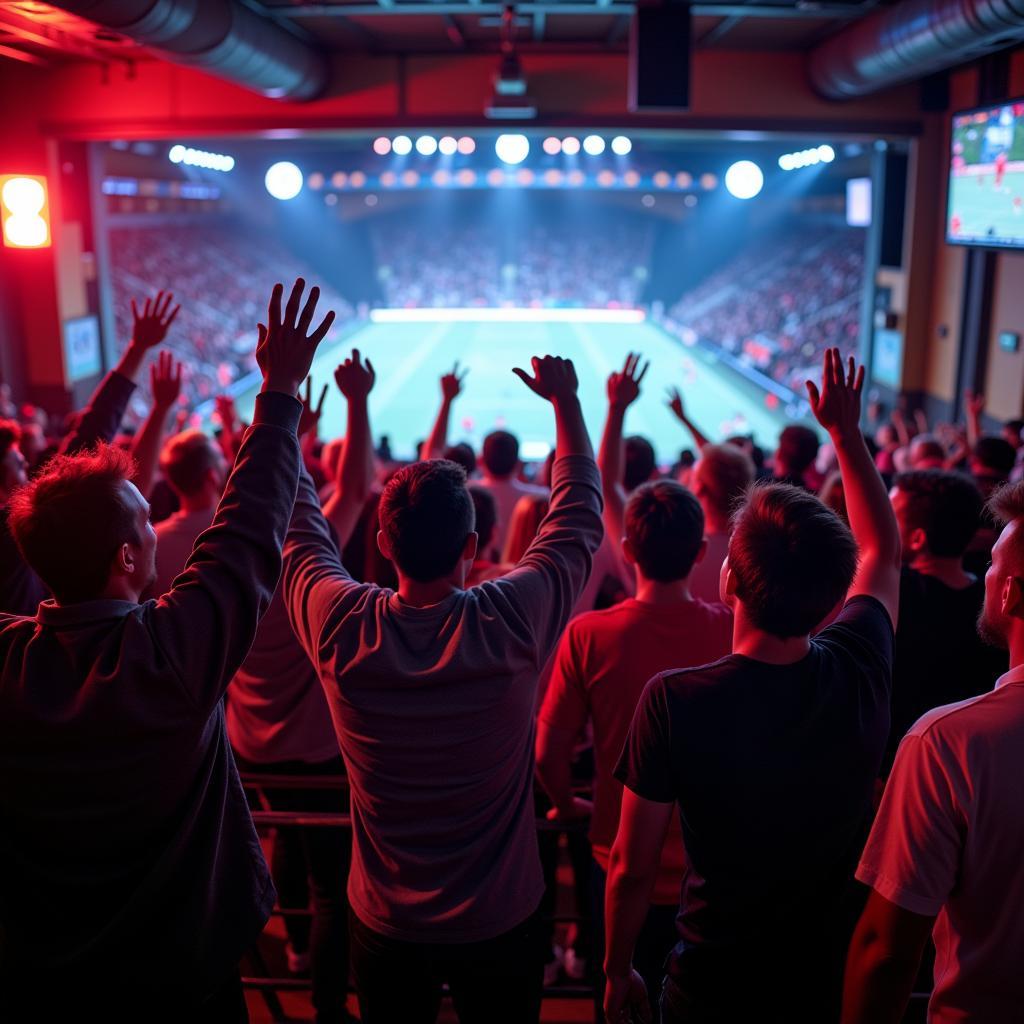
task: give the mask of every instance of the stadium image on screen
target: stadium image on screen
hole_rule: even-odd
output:
[[[840,158],[824,143],[802,170],[789,171],[778,156],[794,146],[783,139],[753,144],[565,131],[557,133],[429,132],[270,141],[153,142],[144,156],[113,144],[95,143],[103,170],[102,199],[117,337],[130,335],[130,298],[165,285],[190,296],[174,345],[190,367],[186,393],[197,424],[209,422],[215,394],[227,388],[243,417],[250,417],[258,385],[251,334],[266,290],[282,275],[320,281],[338,322],[311,371],[316,387],[331,381],[336,362],[353,346],[392,371],[374,395],[374,425],[398,458],[411,458],[431,427],[439,397],[436,381],[458,361],[470,374],[451,421],[450,437],[478,448],[488,431],[515,426],[525,460],[543,460],[553,444],[548,417],[509,370],[543,351],[574,359],[587,423],[598,437],[606,410],[605,379],[634,350],[650,360],[649,385],[631,414],[630,429],[651,439],[660,462],[670,466],[693,441],[667,406],[666,388],[683,390],[689,416],[713,437],[751,436],[768,449],[786,422],[809,421],[804,384],[829,344],[853,354],[858,350],[865,231],[846,222],[846,181],[863,177],[867,156],[856,146]],[[341,424],[344,402],[332,384],[325,407],[326,423]],[[277,243],[270,253],[259,239],[262,225],[271,224]]]
[[[954,115],[951,136],[951,161],[948,194],[947,240],[954,244],[994,247],[1024,247],[1024,99]]]

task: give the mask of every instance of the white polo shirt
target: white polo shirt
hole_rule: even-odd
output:
[[[913,913],[936,917],[933,935],[936,948],[935,985],[929,1005],[930,1024],[1001,1024],[1024,1019],[1024,665],[1000,677],[993,692],[930,711],[911,728],[901,745],[856,877],[891,902]]]

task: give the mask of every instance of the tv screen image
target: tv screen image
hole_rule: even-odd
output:
[[[948,192],[947,241],[954,244],[994,247],[1024,247],[1024,99],[955,114],[952,121],[950,175]]]

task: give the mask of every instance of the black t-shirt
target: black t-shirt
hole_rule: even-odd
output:
[[[905,567],[901,575],[899,623],[896,636],[890,733],[884,766],[887,775],[899,743],[910,727],[928,710],[972,697],[992,689],[997,678],[1008,670],[1008,655],[982,642],[977,632],[976,623],[984,601],[984,581],[980,578],[964,589],[953,589],[937,579]]]
[[[849,926],[853,871],[864,841],[872,806],[872,794],[888,733],[893,647],[892,623],[882,604],[867,596],[850,599],[835,622],[812,639],[808,656],[793,665],[771,665],[734,654],[707,666],[661,674],[650,681],[638,706],[615,776],[637,795],[656,802],[678,802],[687,857],[678,922],[680,939],[668,971],[677,981],[687,976],[680,959],[695,951],[705,976],[716,974],[710,961],[735,965],[737,956],[757,960],[824,944],[824,933]],[[837,956],[844,939],[834,940]]]

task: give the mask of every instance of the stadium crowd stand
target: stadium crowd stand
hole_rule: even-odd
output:
[[[796,393],[802,391],[804,381],[813,375],[826,349],[837,346],[844,355],[857,353],[864,246],[863,230],[840,227],[792,228],[762,238],[739,253],[672,305],[669,315],[678,325],[695,333],[701,339],[722,349]]]

